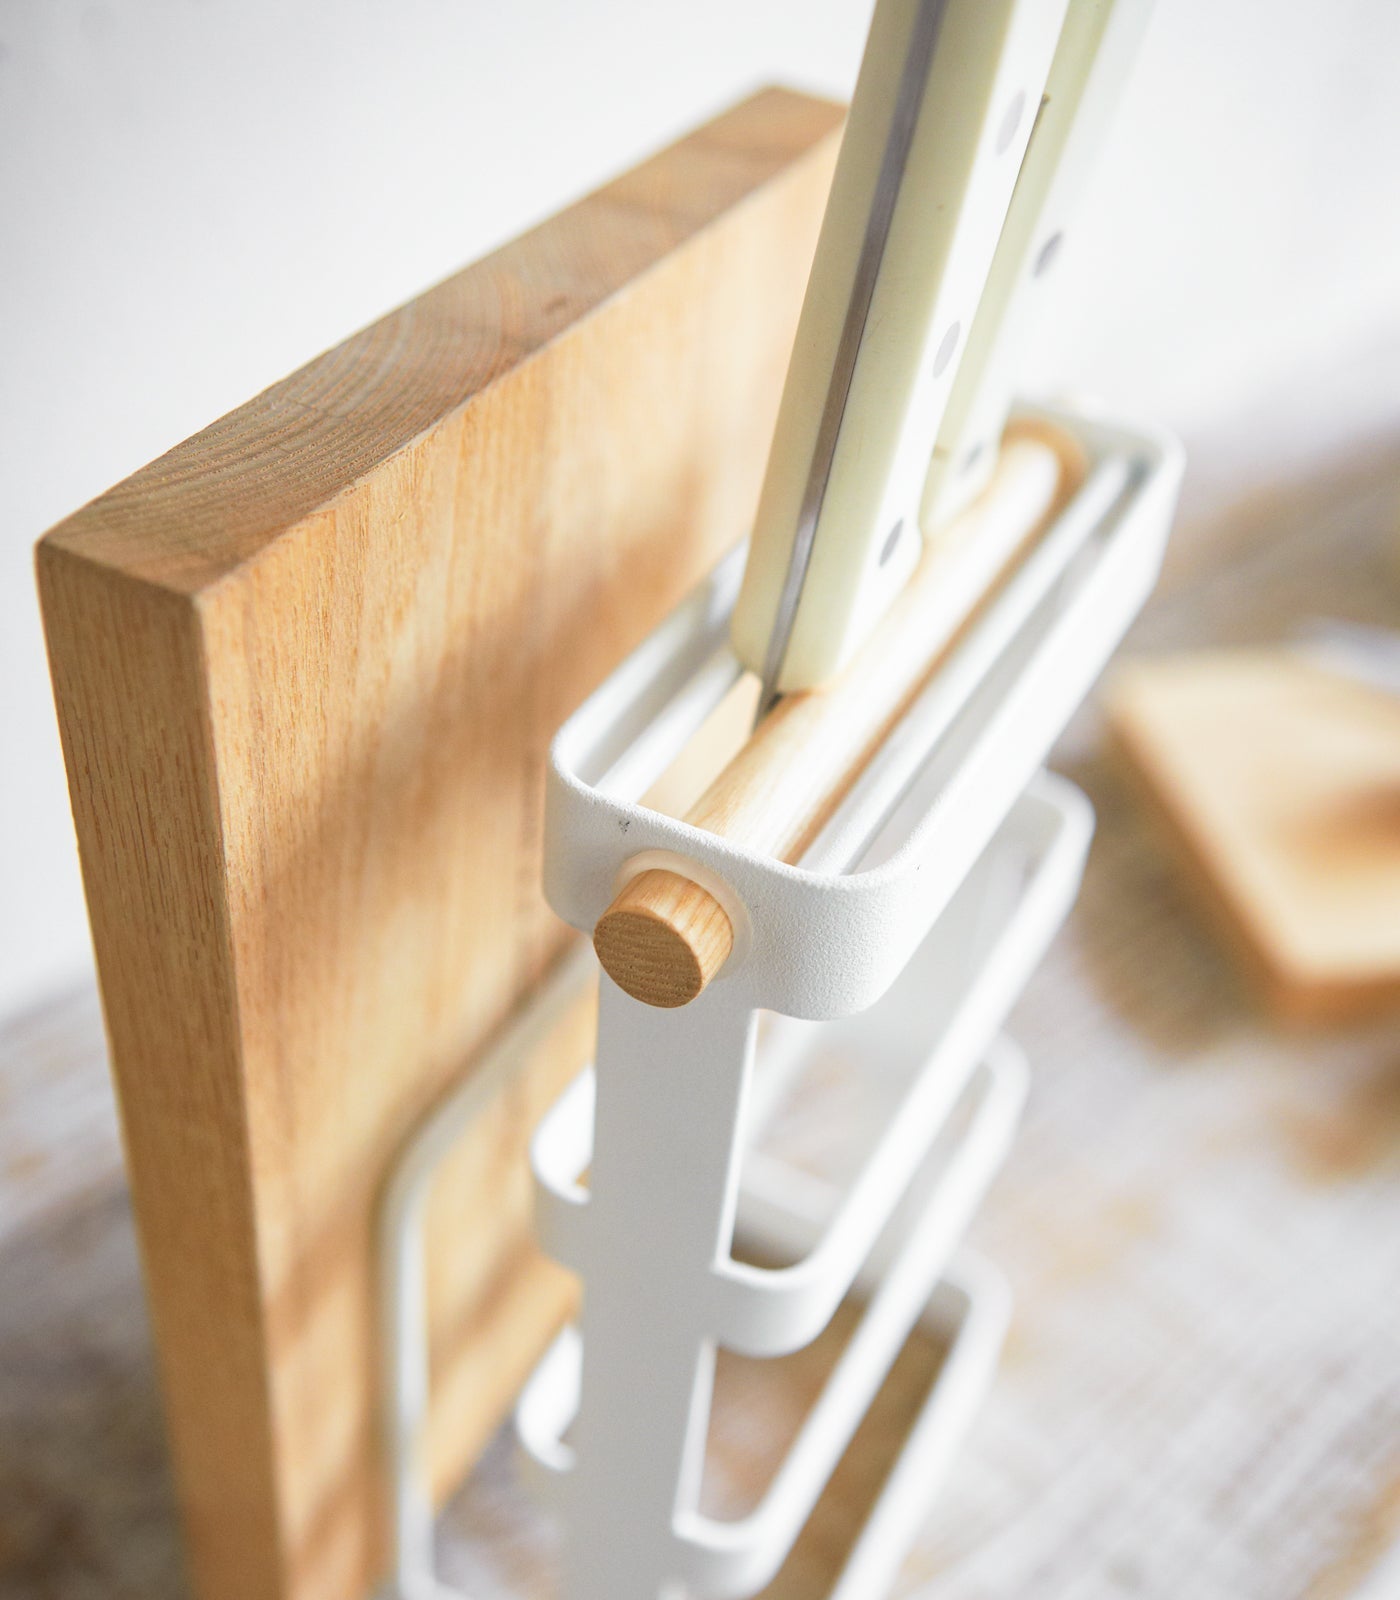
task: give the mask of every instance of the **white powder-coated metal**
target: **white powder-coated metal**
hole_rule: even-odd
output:
[[[750,1595],[777,1571],[910,1331],[921,1321],[958,1323],[951,1351],[832,1593],[844,1600],[873,1595],[888,1581],[991,1376],[1008,1306],[992,1269],[952,1259],[962,1232],[1007,1150],[1025,1088],[1025,1061],[998,1030],[1073,898],[1093,823],[1087,803],[1070,785],[1037,769],[1152,585],[1174,503],[1181,457],[1170,440],[1082,414],[1041,413],[1077,433],[1092,457],[1087,482],[931,679],[798,865],[776,863],[648,809],[638,800],[738,676],[725,639],[742,556],[731,557],[562,727],[552,749],[547,802],[546,893],[564,918],[588,931],[622,882],[646,864],[670,863],[719,893],[736,926],[735,953],[698,1000],[670,1012],[641,1005],[603,977],[596,1059],[543,1119],[532,1145],[542,1243],[584,1279],[583,1320],[556,1340],[522,1394],[516,1424],[536,1481],[564,1518],[568,1600]],[[573,957],[407,1153],[385,1210],[387,1393],[396,1498],[395,1593],[405,1600],[443,1599],[431,1565],[431,1514],[414,1453],[427,1395],[417,1217],[432,1164],[588,975],[587,952]],[[716,1347],[769,1357],[807,1344],[852,1293],[866,1306],[783,1464],[753,1512],[729,1523],[700,1512]],[[849,1182],[838,1190],[790,1169],[762,1143],[774,1107],[816,1046],[834,1035],[867,1058],[883,1124]],[[756,1062],[759,1016],[780,1013]]]

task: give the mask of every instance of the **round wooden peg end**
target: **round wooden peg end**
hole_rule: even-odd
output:
[[[593,944],[602,968],[630,996],[654,1007],[673,1008],[685,1005],[700,995],[728,958],[733,948],[733,929],[727,914],[712,894],[683,876],[665,869],[650,869],[641,873],[622,889],[595,926]]]

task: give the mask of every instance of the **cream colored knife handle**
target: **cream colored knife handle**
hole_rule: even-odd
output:
[[[878,0],[798,329],[733,630],[735,648],[746,664],[762,674],[777,623],[784,635],[776,686],[784,691],[825,682],[849,658],[912,571],[920,552],[918,511],[929,460],[1017,176],[1063,21],[1066,0]],[[842,342],[851,325],[869,222],[887,196],[879,184],[911,40],[929,40],[922,90],[865,308],[859,318],[859,349],[842,384]],[[795,609],[785,620],[779,611],[806,507],[809,516]]]
[[[921,524],[926,537],[933,537],[988,480],[1016,385],[1032,351],[1035,332],[1045,325],[1046,300],[1053,291],[1064,238],[1091,164],[1103,141],[1152,10],[1154,0],[1072,0],[991,269],[973,323],[966,350],[943,419],[924,491]]]

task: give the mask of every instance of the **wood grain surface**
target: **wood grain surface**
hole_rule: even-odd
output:
[[[374,1413],[373,1220],[387,1166],[409,1132],[558,955],[566,935],[540,896],[542,765],[552,729],[748,526],[832,164],[841,112],[829,103],[769,90],[332,351],[103,496],[47,535],[38,556],[45,621],[192,1568],[202,1600],[346,1600],[378,1575],[384,1536]],[[431,1206],[435,1473],[446,1484],[474,1456],[571,1297],[568,1281],[530,1246],[523,1142],[532,1121],[587,1048],[582,1016],[503,1101],[441,1180]]]

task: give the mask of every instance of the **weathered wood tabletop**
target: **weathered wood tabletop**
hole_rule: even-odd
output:
[[[1400,1064],[1400,1025],[1288,1037],[1264,1024],[1235,985],[1101,739],[1092,710],[1073,728],[1057,763],[1089,791],[1101,819],[1081,902],[1013,1019],[1034,1066],[1033,1096],[1013,1156],[975,1228],[974,1243],[1006,1268],[1016,1295],[1015,1321],[998,1384],[908,1566],[902,1592],[946,1599],[1335,1600],[1400,1594]],[[84,988],[12,1020],[0,1036],[0,1596],[166,1600],[186,1594],[136,1259],[94,996]],[[1310,614],[1396,621],[1400,448],[1283,496],[1187,509],[1163,582],[1129,648],[1279,640]],[[509,1441],[499,1440],[443,1518],[443,1573],[476,1595],[549,1594],[556,1549],[549,1529],[516,1491]],[[736,1364],[725,1372],[728,1457],[739,1478],[758,1472],[810,1384],[812,1361],[795,1358],[767,1385]],[[780,1593],[819,1596],[822,1569],[861,1490],[858,1462],[844,1474]],[[906,1385],[924,1382],[934,1354],[912,1350],[900,1373]]]

